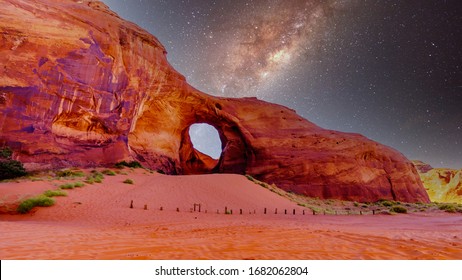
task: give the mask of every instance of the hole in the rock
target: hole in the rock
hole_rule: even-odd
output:
[[[219,159],[222,152],[222,144],[219,135],[218,131],[212,126],[208,124],[204,123],[197,123],[190,126],[189,131],[189,135],[194,148],[200,152],[205,154],[209,156],[214,159]]]

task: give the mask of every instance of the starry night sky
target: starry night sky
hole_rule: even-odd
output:
[[[210,94],[229,97],[255,96],[261,99],[295,109],[298,114],[324,128],[359,133],[398,150],[411,159],[422,160],[436,167],[462,168],[462,43],[462,1],[396,0],[253,0],[182,0],[103,0],[107,5],[122,17],[139,25],[157,37],[167,49],[169,62],[196,88]]]

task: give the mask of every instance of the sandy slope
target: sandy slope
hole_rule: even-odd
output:
[[[0,215],[0,259],[6,259],[462,259],[462,216],[458,214],[417,214],[386,216],[322,216],[302,215],[303,208],[249,181],[241,176],[231,175],[168,176],[140,171],[127,171],[128,175],[107,176],[102,184],[95,184],[68,191],[68,197],[56,198],[58,204],[49,208],[40,208],[27,215]],[[4,201],[11,201],[26,194],[37,194],[63,183],[56,181],[43,181],[39,182],[0,183],[0,198]],[[201,212],[191,212],[194,203],[201,203]],[[135,181],[134,185],[122,184],[127,177]],[[224,215],[224,207],[233,210],[233,215]],[[130,200],[134,200],[134,209],[129,208]],[[268,214],[262,214],[266,206]],[[243,209],[243,214],[239,215],[239,209]],[[283,208],[289,211],[285,216]],[[273,213],[278,207],[278,215]],[[143,209],[146,203],[149,210]],[[291,214],[296,208],[296,215]]]

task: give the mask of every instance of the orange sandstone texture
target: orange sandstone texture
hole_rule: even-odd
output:
[[[182,75],[175,71],[167,62],[165,49],[155,37],[135,25],[120,18],[99,1],[48,0],[0,0],[0,144],[6,144],[14,148],[16,159],[25,162],[27,167],[53,168],[69,166],[94,166],[111,164],[124,159],[137,159],[147,166],[170,174],[221,173],[246,173],[269,183],[274,183],[286,190],[321,198],[335,198],[362,201],[373,201],[381,199],[428,202],[429,198],[412,163],[397,151],[359,135],[326,130],[304,119],[288,108],[251,98],[239,99],[213,97],[190,87]],[[188,132],[189,126],[199,122],[209,123],[219,131],[223,147],[221,158],[217,162],[193,149]]]
[[[182,176],[168,176],[155,173],[151,174],[139,169],[131,171],[126,169],[127,175],[108,176],[100,183],[66,191],[67,197],[55,197],[56,203],[53,207],[39,207],[24,215],[0,214],[0,259],[213,259],[302,259],[460,259],[462,255],[462,224],[460,215],[444,213],[411,213],[404,215],[312,215],[308,208],[305,212],[295,203],[238,175],[230,174],[217,174]],[[0,213],[2,204],[12,209],[11,203],[27,196],[37,195],[48,189],[54,189],[58,181],[52,180],[35,181],[20,180],[16,182],[0,182]],[[134,185],[122,183],[127,178],[133,179]],[[201,212],[193,208],[197,203],[201,204]],[[224,214],[225,206],[230,213],[233,209],[233,214]],[[128,207],[133,199],[134,208]],[[291,213],[296,208],[296,214]]]

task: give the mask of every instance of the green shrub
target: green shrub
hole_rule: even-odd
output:
[[[13,153],[11,149],[12,148],[7,147],[3,147],[5,148],[0,149],[0,158],[9,159],[11,159],[12,153]]]
[[[386,201],[382,201],[381,203],[383,206],[388,207],[392,206],[396,204],[396,202],[392,201],[384,200]]]
[[[76,187],[76,188],[85,186],[85,184],[81,182],[76,182],[75,184],[74,182],[74,187]]]
[[[74,184],[70,183],[65,184],[61,185],[58,187],[61,189],[73,189],[75,188]]]
[[[93,184],[95,182],[93,177],[89,176],[88,176],[84,182],[88,184]]]
[[[43,195],[48,196],[46,197],[62,196],[67,196],[67,193],[61,190],[48,190],[46,191],[45,191]]]
[[[72,189],[85,186],[85,184],[81,182],[77,182],[73,183],[67,183],[59,186],[60,189]]]
[[[450,204],[442,204],[438,206],[439,209],[449,213],[453,213],[457,212],[457,210],[455,206],[456,205]]]
[[[407,213],[407,209],[405,207],[397,205],[393,206],[390,210],[391,212],[398,213]]]
[[[135,168],[142,168],[142,165],[137,161],[132,161],[128,162],[124,161],[122,161],[115,164],[116,169],[117,168],[122,168],[126,167]]]
[[[15,160],[9,159],[5,160],[0,160],[0,180],[7,179],[11,179],[23,176],[27,174],[27,173],[21,162]]]
[[[4,147],[0,149],[0,180],[7,179],[11,179],[23,176],[25,176],[27,173],[22,163],[16,160],[12,160],[12,155],[13,153],[10,147]]]
[[[51,198],[44,195],[40,195],[40,196],[33,197],[28,199],[21,202],[16,211],[22,214],[23,214],[27,213],[35,207],[48,207],[54,205],[55,201]]]
[[[90,175],[86,177],[85,183],[91,184],[96,183],[102,183],[102,179],[104,179],[104,175],[101,173],[95,170],[93,171],[92,171]]]
[[[104,170],[101,172],[105,175],[111,176],[115,176],[117,174],[113,171],[108,169]]]
[[[72,170],[66,169],[64,170],[56,171],[56,176],[59,177],[83,177],[85,176],[84,172],[78,170],[74,171]]]
[[[127,179],[123,181],[123,183],[128,184],[134,184],[134,181],[131,179]]]

